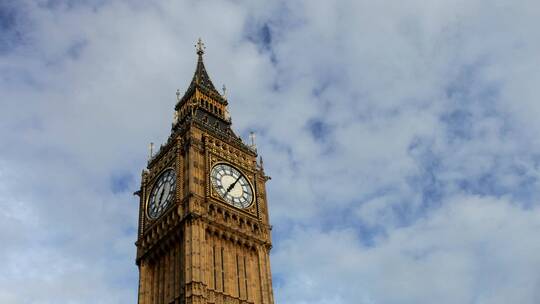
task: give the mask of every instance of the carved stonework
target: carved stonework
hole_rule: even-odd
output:
[[[203,48],[199,43],[197,67],[192,82],[182,98],[178,92],[178,100],[171,134],[166,142],[148,162],[148,166],[142,173],[140,190],[135,193],[140,197],[139,226],[136,261],[139,268],[139,304],[203,303],[272,304],[273,300],[269,256],[271,244],[265,187],[266,178],[261,165],[257,165],[257,152],[246,145],[232,130],[227,107],[227,100],[216,91],[208,76],[202,60]],[[250,204],[233,206],[233,201],[225,196],[224,187],[213,186],[210,175],[213,167],[221,163],[234,168],[243,175],[242,185],[251,187],[252,195]],[[153,190],[153,205],[164,206],[153,219],[147,215],[148,203]],[[167,177],[166,170],[175,170],[174,186]],[[229,192],[234,184],[229,180]],[[215,187],[221,189],[221,195],[216,191]]]

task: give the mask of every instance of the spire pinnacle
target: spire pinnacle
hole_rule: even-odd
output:
[[[202,55],[204,54],[206,48],[200,37],[194,46],[196,50],[198,57],[197,65],[191,82],[183,97],[179,98],[176,108],[178,110],[181,103],[192,95],[196,89],[201,91],[208,96],[215,99],[220,102],[226,103],[226,99],[217,91],[209,77],[204,64]],[[177,97],[180,96],[178,91]]]
[[[225,84],[223,84],[222,89],[222,96],[226,101],[227,97],[227,90]]]
[[[198,56],[198,60],[196,70],[190,87],[197,85],[200,88],[208,90],[213,94],[217,96],[220,96],[219,92],[216,90],[209,77],[204,66],[202,55],[203,55],[206,48],[200,37],[195,45],[196,51]]]
[[[196,53],[200,56],[202,56],[204,53],[204,51],[206,48],[200,37],[195,45],[196,49]]]

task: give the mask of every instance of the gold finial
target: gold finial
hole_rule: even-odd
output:
[[[199,38],[195,46],[196,48],[196,52],[200,57],[203,53],[204,55],[204,51],[206,48],[201,38]]]
[[[227,99],[227,90],[225,84],[223,84],[222,90],[223,92],[222,97],[225,99]]]
[[[249,136],[251,144],[250,143],[250,147],[254,150],[256,150],[256,146],[255,139],[256,137],[255,132],[251,131]]]
[[[153,156],[154,144],[152,141],[149,145],[149,155],[148,160],[151,160],[152,159],[154,155]]]

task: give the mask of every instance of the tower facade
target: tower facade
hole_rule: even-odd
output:
[[[271,240],[265,185],[269,178],[265,175],[262,163],[257,161],[257,152],[254,145],[247,145],[233,132],[227,106],[228,100],[216,90],[207,73],[203,61],[204,46],[200,40],[197,45],[198,63],[191,83],[182,97],[178,91],[171,133],[168,139],[149,160],[147,168],[143,170],[140,190],[136,192],[140,198],[136,264],[139,269],[138,304],[221,303],[243,303],[272,304],[273,300],[269,255]]]

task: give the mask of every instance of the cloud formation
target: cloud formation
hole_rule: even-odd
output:
[[[540,7],[536,2],[449,1],[396,3],[389,1],[276,1],[269,3],[245,1],[5,1],[0,4],[0,197],[0,258],[7,265],[0,273],[0,303],[135,303],[138,271],[134,265],[137,201],[131,194],[137,189],[148,142],[164,142],[170,129],[176,89],[186,90],[195,67],[194,41],[200,36],[207,42],[206,65],[215,85],[227,84],[234,129],[244,136],[255,129],[267,172],[272,176],[268,189],[274,237],[272,263],[276,303],[538,303],[540,299],[540,264],[536,232],[540,227],[539,193],[540,145],[538,138],[540,107],[534,89],[540,81],[538,28]]]

